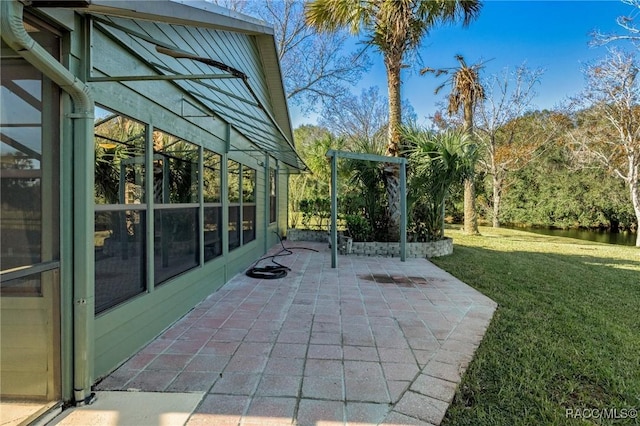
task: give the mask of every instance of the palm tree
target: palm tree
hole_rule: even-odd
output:
[[[464,25],[468,25],[479,13],[481,6],[480,0],[314,0],[306,5],[306,19],[308,24],[321,31],[333,32],[346,27],[354,34],[365,33],[368,39],[366,43],[378,49],[382,54],[386,69],[389,99],[389,122],[386,154],[390,156],[399,156],[403,148],[401,142],[401,100],[400,93],[401,81],[400,74],[405,53],[417,48],[425,34],[439,22],[454,22],[461,18]],[[399,235],[400,211],[399,170],[398,166],[389,164],[385,169],[386,184],[390,210],[389,214],[393,235]]]
[[[462,107],[464,124],[463,131],[469,138],[473,138],[473,118],[475,105],[485,97],[484,89],[479,80],[479,71],[484,64],[476,64],[468,66],[462,55],[455,55],[460,65],[452,69],[439,69],[425,68],[419,72],[423,74],[429,72],[433,73],[437,76],[453,72],[452,76],[446,81],[435,89],[436,94],[447,84],[451,84],[451,90],[448,101],[448,112],[450,116],[456,114]],[[473,156],[471,166],[464,180],[464,233],[472,235],[479,235],[476,207],[475,182],[475,158],[478,151],[472,150]]]
[[[402,130],[404,138],[409,146],[407,151],[411,170],[409,199],[410,211],[414,227],[418,224],[422,224],[423,232],[419,237],[427,240],[437,240],[444,237],[444,211],[445,201],[451,186],[468,176],[473,165],[476,147],[470,139],[468,133],[451,130],[435,134],[429,131],[415,127],[404,127]],[[424,192],[423,188],[430,188]]]

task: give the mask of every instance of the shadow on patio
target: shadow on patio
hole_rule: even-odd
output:
[[[410,259],[339,256],[337,269],[331,269],[330,251],[324,243],[284,242],[288,246],[304,247],[316,250],[293,249],[293,254],[276,260],[292,269],[284,279],[258,280],[240,274],[204,301],[96,386],[97,391],[200,392],[202,399],[187,421],[187,425],[294,424],[305,425],[440,424],[462,375],[481,340],[496,307],[493,301],[423,259]],[[280,246],[272,248],[270,255],[279,252]]]

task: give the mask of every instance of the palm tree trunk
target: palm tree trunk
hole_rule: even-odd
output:
[[[475,170],[473,170],[471,174],[466,178],[464,180],[464,220],[463,233],[470,235],[478,235],[479,232],[476,209],[475,178]],[[464,103],[464,130],[472,139],[473,135],[473,105],[471,100]]]
[[[476,199],[474,177],[469,177],[464,180],[464,233],[470,235],[479,235],[475,198]]]
[[[401,145],[401,138],[400,127],[402,122],[401,117],[401,95],[400,91],[401,83],[400,75],[401,67],[401,57],[393,58],[389,55],[385,55],[385,63],[387,74],[389,105],[389,123],[388,134],[387,155],[396,157],[400,155]]]
[[[401,121],[400,88],[401,84],[400,77],[400,70],[401,58],[392,58],[388,55],[385,55],[385,64],[387,72],[388,92],[389,100],[389,123],[388,134],[387,155],[395,157],[400,156],[401,144],[401,138],[400,131]],[[390,221],[389,228],[389,239],[399,241],[401,215],[400,204],[400,198],[399,165],[394,163],[388,163],[385,168],[385,172],[386,188],[388,200],[388,216]]]

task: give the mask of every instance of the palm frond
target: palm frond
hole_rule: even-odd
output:
[[[305,17],[307,24],[321,31],[334,32],[341,28],[348,28],[352,34],[357,34],[370,25],[371,21],[371,10],[367,6],[368,2],[349,0],[315,0],[305,5]]]

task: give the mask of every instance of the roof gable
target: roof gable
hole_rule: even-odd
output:
[[[93,15],[98,29],[117,41],[134,55],[152,66],[159,75],[181,77],[174,80],[177,85],[231,125],[257,146],[290,166],[302,169],[306,167],[295,151],[289,114],[272,29],[261,21],[235,13],[206,2],[178,2],[166,0],[150,2],[140,1],[128,2],[95,0],[84,12]],[[113,75],[114,70],[102,69],[99,56],[94,58],[95,65],[106,75]],[[193,76],[215,77],[197,79]]]

